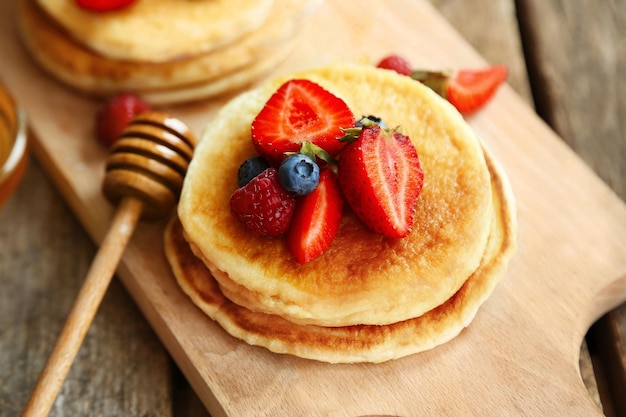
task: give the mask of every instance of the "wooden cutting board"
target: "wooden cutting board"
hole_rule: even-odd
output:
[[[164,223],[140,225],[118,271],[120,277],[213,416],[285,416],[308,415],[339,416],[393,415],[500,416],[518,415],[583,416],[602,415],[589,397],[577,371],[580,343],[592,321],[626,299],[626,205],[506,86],[486,109],[468,120],[506,168],[517,198],[520,231],[518,250],[503,281],[468,328],[453,341],[427,352],[379,365],[331,365],[271,353],[235,340],[197,310],[177,287],[164,258],[161,243]],[[33,145],[35,154],[94,240],[101,242],[114,210],[99,193],[106,153],[93,139],[92,124],[98,102],[81,96],[54,82],[33,64],[19,43],[13,22],[14,2],[5,1],[0,5],[2,62],[0,76],[27,110],[35,138]],[[402,53],[416,65],[431,68],[484,66],[484,60],[425,2],[410,0],[345,0],[326,3],[316,14],[290,58],[274,70],[275,75],[336,62],[371,62],[390,52]],[[198,134],[228,97],[191,105],[162,109],[185,120]]]

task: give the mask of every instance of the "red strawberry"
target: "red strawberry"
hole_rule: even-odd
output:
[[[398,55],[388,55],[378,63],[377,67],[393,70],[401,74],[410,76],[428,86],[456,107],[461,113],[470,114],[483,107],[492,97],[499,86],[507,79],[508,73],[507,67],[503,65],[495,65],[490,67],[478,69],[463,69],[455,72],[441,71],[414,70],[406,59]]]
[[[115,140],[119,137],[123,130],[135,116],[150,109],[150,106],[139,97],[130,93],[120,93],[112,98],[103,105],[96,116],[96,135],[99,141],[106,146],[111,146]]]
[[[298,200],[288,235],[288,245],[293,256],[301,265],[316,258],[326,251],[331,244],[340,225],[343,206],[343,198],[334,173],[328,169],[323,169],[320,174],[319,184],[314,191]]]
[[[289,228],[295,205],[295,200],[280,184],[277,170],[271,167],[259,174],[243,187],[238,188],[231,196],[230,201],[231,211],[235,217],[254,233],[270,237],[275,237],[286,233]]]
[[[387,69],[395,71],[403,75],[411,75],[412,71],[411,64],[404,58],[398,55],[390,55],[383,58],[377,65],[378,69],[379,68]]]
[[[302,142],[308,141],[328,152],[331,156],[335,156],[345,145],[337,139],[344,135],[340,128],[352,127],[355,123],[354,116],[344,101],[312,81],[301,79],[295,79],[286,82],[274,93],[252,123],[251,130],[253,144],[259,153],[274,164],[278,164],[283,158],[285,152],[297,152],[300,148]]]
[[[508,73],[507,67],[502,65],[494,65],[494,66],[478,69],[465,69],[454,72],[446,72],[414,71],[410,76],[430,87],[441,96],[445,98],[458,109],[461,113],[470,114],[482,108],[492,97],[500,85],[507,79]]]
[[[461,70],[453,74],[448,83],[446,94],[446,98],[462,113],[469,114],[481,108],[486,102],[490,100],[499,86],[507,79],[508,73],[507,67],[502,65],[496,65],[487,68],[476,70]]]
[[[363,128],[357,140],[346,145],[339,159],[338,172],[339,183],[346,199],[355,213],[369,228],[388,237],[397,238],[405,237],[410,233],[413,223],[417,200],[423,184],[423,174],[415,147],[408,137],[394,130],[390,131],[374,125]]]
[[[76,0],[76,4],[80,7],[87,10],[98,12],[105,12],[114,10],[118,10],[128,6],[136,0]]]

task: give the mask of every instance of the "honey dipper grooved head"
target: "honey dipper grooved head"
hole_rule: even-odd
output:
[[[166,216],[176,205],[181,191],[183,182],[196,142],[195,137],[187,125],[178,119],[157,111],[149,111],[136,116],[124,130],[112,147],[111,152],[106,162],[106,171],[102,191],[109,201],[116,204],[125,197],[134,197],[143,202],[143,217],[147,219],[156,219]]]

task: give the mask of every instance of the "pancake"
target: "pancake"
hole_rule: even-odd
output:
[[[226,1],[210,0],[138,0],[130,6],[117,11],[102,13],[96,13],[79,8],[73,0],[36,0],[42,9],[65,29],[72,38],[101,55],[116,60],[163,62],[208,52],[236,41],[241,37],[258,29],[270,15],[275,0],[230,0]]]
[[[197,147],[184,182],[178,213],[192,250],[212,271],[226,297],[254,312],[277,315],[293,323],[319,326],[384,325],[418,317],[442,304],[452,297],[478,268],[485,252],[494,212],[490,174],[480,141],[453,106],[427,88],[405,76],[368,66],[338,65],[332,67],[308,71],[271,81],[234,99],[222,109],[206,129]],[[372,114],[383,118],[389,126],[400,126],[415,144],[424,173],[424,185],[418,201],[413,232],[404,239],[391,239],[371,232],[348,209],[344,214],[340,228],[331,246],[321,257],[301,266],[292,259],[284,239],[270,239],[249,233],[229,212],[229,197],[237,187],[237,168],[242,161],[255,154],[250,138],[250,124],[269,97],[288,78],[309,78],[345,100],[355,115]]]
[[[280,48],[267,55],[262,59],[252,64],[236,70],[227,74],[205,81],[171,88],[149,89],[139,91],[135,90],[145,101],[154,105],[186,103],[197,101],[214,97],[223,94],[235,91],[249,85],[265,76],[286,58],[292,49],[288,47],[286,48]],[[295,40],[290,46],[296,43]]]
[[[297,35],[304,21],[322,0],[288,0],[274,6],[269,17],[258,29],[244,37],[235,44],[207,53],[159,63],[136,61],[112,60],[78,43],[40,9],[34,0],[20,0],[18,17],[21,35],[27,48],[35,60],[49,73],[64,83],[78,90],[96,96],[107,97],[123,91],[130,91],[140,95],[151,104],[170,104],[197,100],[214,96],[237,89],[254,81],[279,64],[289,53],[297,41]]]
[[[280,316],[253,312],[233,302],[224,296],[219,286],[201,260],[195,256],[183,235],[184,231],[177,216],[168,223],[164,239],[165,251],[177,281],[181,288],[201,310],[225,329],[229,334],[250,344],[263,347],[273,352],[298,356],[304,358],[333,363],[380,362],[399,358],[433,348],[452,339],[471,323],[481,306],[488,298],[505,272],[510,258],[515,250],[517,229],[514,199],[505,173],[488,152],[487,160],[491,176],[494,214],[490,227],[489,241],[479,267],[452,297],[441,305],[416,318],[388,325],[360,325],[341,327],[301,326],[286,320]]]

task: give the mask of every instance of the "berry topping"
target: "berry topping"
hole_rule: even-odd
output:
[[[76,4],[80,7],[87,10],[97,12],[104,12],[122,9],[132,4],[136,0],[76,0]]]
[[[248,183],[255,177],[270,167],[270,166],[266,159],[260,156],[257,156],[246,159],[240,166],[238,170],[238,185],[241,187],[245,186]]]
[[[390,55],[383,58],[377,65],[378,68],[389,69],[397,72],[403,75],[411,75],[412,71],[412,68],[409,62],[404,58],[398,55]]]
[[[295,199],[280,185],[277,170],[273,167],[267,169],[253,179],[243,187],[238,188],[231,196],[230,201],[231,213],[243,224],[254,233],[270,237],[275,237],[285,234],[289,228],[295,205]]]
[[[353,127],[355,122],[353,114],[344,101],[314,82],[303,79],[293,79],[285,83],[274,93],[254,120],[251,127],[252,141],[258,153],[267,158],[272,164],[279,165],[287,152],[297,152],[303,142],[308,141],[328,152],[332,156],[336,156],[345,144],[336,140],[343,135],[341,128]]]
[[[463,114],[470,114],[482,108],[492,97],[500,85],[507,79],[508,73],[507,67],[502,65],[495,65],[490,67],[478,69],[464,69],[457,71],[414,71],[411,77],[419,81],[428,86],[451,103]]]
[[[150,106],[139,97],[130,93],[121,93],[113,97],[102,106],[96,116],[96,138],[103,144],[108,147],[112,145],[117,140],[124,129],[135,116],[148,110],[150,110]]]
[[[320,177],[320,170],[318,164],[308,156],[303,154],[295,154],[284,159],[279,168],[279,177],[281,185],[289,192],[299,196],[307,195],[313,191],[318,185]]]
[[[391,55],[382,59],[377,67],[390,69],[419,81],[431,88],[457,108],[462,114],[470,114],[482,108],[492,97],[500,85],[505,82],[508,76],[508,68],[502,64],[478,69],[463,69],[456,71],[435,71],[412,69],[408,61],[396,55]]]
[[[396,238],[405,237],[410,233],[413,223],[417,200],[423,184],[423,174],[415,147],[408,137],[395,130],[383,129],[376,125],[362,128],[358,138],[345,147],[340,158],[338,168],[338,181],[347,201],[357,216],[372,230],[389,237]]]
[[[343,198],[334,173],[328,169],[322,169],[318,187],[311,193],[303,197],[298,201],[287,238],[289,248],[292,255],[301,265],[320,256],[329,248],[340,226],[343,204]]]
[[[507,79],[508,73],[507,67],[502,65],[496,65],[491,67],[475,70],[466,69],[458,71],[450,78],[446,93],[446,98],[461,112],[467,114],[474,112],[482,107],[493,96],[500,85]]]

